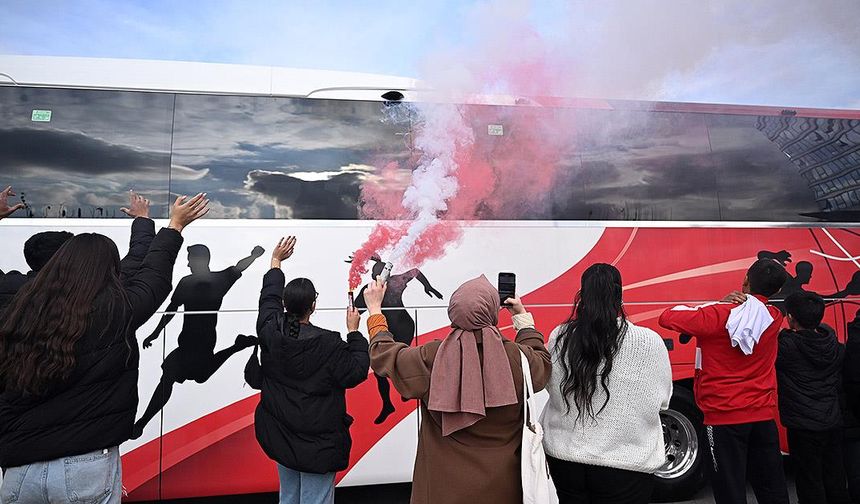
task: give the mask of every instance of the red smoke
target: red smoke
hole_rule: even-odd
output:
[[[381,251],[394,245],[405,232],[407,228],[405,224],[396,225],[378,224],[374,229],[368,239],[353,255],[351,259],[351,265],[349,275],[349,289],[354,291],[361,283],[362,277],[368,270],[368,264],[374,254],[378,254]]]
[[[465,88],[455,83],[442,84],[443,92],[490,94],[524,97],[511,106],[461,105],[460,110],[464,123],[474,131],[474,142],[449,142],[457,148],[453,154],[456,164],[457,193],[447,201],[447,210],[438,215],[440,221],[426,228],[400,262],[400,267],[419,267],[426,261],[444,256],[447,245],[461,238],[460,222],[474,220],[546,218],[552,205],[552,191],[559,168],[574,169],[563,162],[570,159],[574,140],[574,111],[568,108],[539,106],[540,97],[552,96],[569,84],[559,77],[558,66],[538,35],[519,26],[519,16],[511,16],[512,30],[508,30],[504,38],[473,54],[463,62],[442,62],[447,66],[458,63],[465,68]],[[362,217],[377,220],[399,220],[411,217],[401,202],[409,182],[406,169],[390,162],[375,178],[367,181],[362,188]],[[406,232],[409,222],[401,220],[402,224],[378,224],[356,255],[350,273],[350,288],[358,287],[370,256],[391,249]],[[423,105],[417,109],[426,116],[433,117],[433,105]],[[516,39],[517,44],[500,51],[497,43]],[[414,169],[420,157],[420,153],[408,162],[408,169]],[[413,133],[418,139],[422,133],[420,120]],[[429,132],[435,137],[446,134],[446,130]],[[520,32],[521,37],[511,37],[510,32]],[[427,120],[430,125],[440,123]]]

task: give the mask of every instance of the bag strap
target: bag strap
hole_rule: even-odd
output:
[[[534,403],[534,392],[529,362],[524,352],[520,348],[521,365],[523,376],[524,411],[523,418],[523,426],[531,429],[531,425],[529,422],[529,413],[536,411],[536,407]]]

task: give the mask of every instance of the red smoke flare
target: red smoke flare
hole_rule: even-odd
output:
[[[373,230],[365,243],[352,255],[349,276],[349,289],[354,291],[361,283],[362,279],[362,275],[368,271],[368,264],[374,254],[378,254],[381,251],[392,246],[405,234],[406,228],[406,224],[394,225],[382,224],[378,224]]]

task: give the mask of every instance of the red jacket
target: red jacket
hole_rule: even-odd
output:
[[[783,319],[782,313],[775,306],[767,305],[768,310],[774,320],[762,334],[751,355],[744,355],[740,348],[733,347],[726,325],[731,310],[738,305],[727,303],[715,303],[696,307],[678,306],[664,311],[658,320],[662,327],[697,337],[697,353],[694,392],[697,404],[704,414],[704,424],[709,425],[728,425],[776,419],[777,395],[777,381],[775,368],[778,346],[778,335]],[[762,296],[755,296],[764,303],[768,300]]]

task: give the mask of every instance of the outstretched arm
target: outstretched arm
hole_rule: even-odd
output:
[[[241,272],[245,271],[256,259],[263,255],[265,251],[261,246],[255,246],[251,254],[247,257],[240,260],[235,266],[238,271]]]
[[[439,291],[432,287],[429,281],[421,271],[414,267],[413,269],[405,274],[410,276],[410,281],[412,278],[416,279],[423,285],[425,292],[428,296],[435,297],[442,300],[442,295]]]
[[[189,200],[184,196],[180,196],[174,204],[168,228],[163,229],[157,234],[139,268],[124,280],[123,284],[131,309],[131,325],[136,330],[152,317],[171,291],[173,267],[182,242],[181,232],[188,224],[208,213],[208,201],[202,193]]]
[[[257,322],[257,334],[261,335],[263,327],[270,321],[283,314],[284,309],[282,297],[285,283],[285,277],[281,269],[281,263],[293,254],[296,242],[295,236],[280,238],[273,250],[270,264],[271,268],[264,276],[259,303],[259,308]]]
[[[129,191],[130,203],[129,208],[122,208],[121,211],[127,215],[134,218],[131,228],[131,234],[128,253],[120,262],[121,279],[125,281],[136,273],[150,248],[155,236],[155,228],[154,223],[149,217],[150,201],[135,192]]]
[[[152,342],[156,340],[175,315],[175,313],[182,304],[174,299],[172,299],[166,310],[168,313],[162,316],[157,326],[149,336],[143,341],[143,348],[149,348],[152,344]]]

